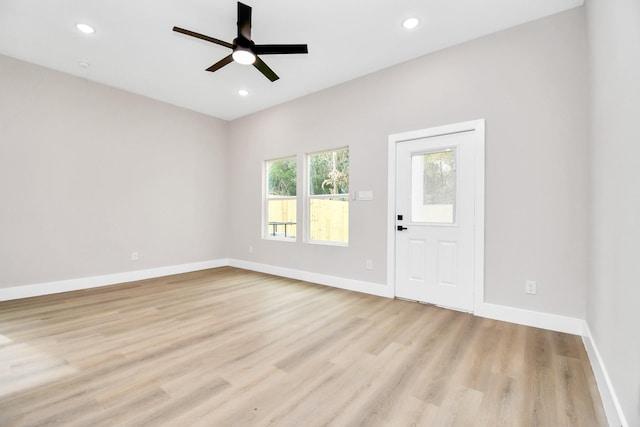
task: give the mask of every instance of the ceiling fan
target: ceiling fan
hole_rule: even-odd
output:
[[[173,27],[173,31],[201,39],[207,41],[232,49],[232,53],[226,57],[206,69],[206,71],[214,72],[225,66],[233,61],[243,64],[252,64],[266,77],[273,82],[279,79],[278,75],[270,68],[266,64],[258,55],[287,54],[308,54],[308,49],[306,44],[268,44],[258,45],[253,42],[251,38],[251,18],[252,8],[238,1],[238,18],[237,23],[238,33],[237,38],[230,43],[211,37],[175,26]]]

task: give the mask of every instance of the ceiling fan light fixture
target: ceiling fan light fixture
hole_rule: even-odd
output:
[[[404,20],[402,24],[403,28],[407,29],[408,30],[416,28],[419,24],[419,19],[414,17],[412,17]]]
[[[232,54],[232,57],[234,61],[240,64],[246,65],[250,65],[254,63],[256,59],[256,57],[254,53],[248,49],[240,47],[237,47]]]
[[[87,34],[91,34],[95,32],[95,29],[91,26],[87,24],[82,23],[78,23],[77,25],[76,23],[76,29],[83,33]]]

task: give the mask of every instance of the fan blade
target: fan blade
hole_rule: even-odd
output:
[[[251,39],[251,22],[252,8],[238,1],[238,19],[237,23],[238,31],[238,36],[250,41]]]
[[[268,67],[259,57],[256,57],[256,59],[253,65],[256,68],[266,77],[272,82],[273,82],[279,79],[279,78],[275,73],[275,72]]]
[[[232,55],[229,55],[208,68],[207,67],[206,71],[214,72],[228,64],[232,62],[233,60]]]
[[[308,54],[308,48],[306,44],[290,44],[284,45],[270,44],[268,45],[255,45],[253,48],[254,52],[259,55],[280,54]]]
[[[188,30],[178,27],[174,26],[173,31],[177,32],[197,38],[217,44],[228,48],[233,49],[233,44],[225,42],[221,40],[201,34]]]

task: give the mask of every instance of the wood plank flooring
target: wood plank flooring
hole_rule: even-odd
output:
[[[485,319],[436,307],[360,294],[227,267],[107,287],[0,303],[0,426],[326,426],[606,426],[606,421],[594,378],[580,337]]]

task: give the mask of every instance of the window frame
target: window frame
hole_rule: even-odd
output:
[[[298,198],[299,192],[299,173],[298,154],[293,155],[267,159],[262,162],[262,203],[261,228],[262,239],[267,240],[294,243],[298,241],[299,231],[299,224],[298,220],[299,216],[299,202]],[[274,235],[270,232],[269,217],[269,202],[275,200],[294,200],[296,208],[296,235],[292,237]],[[270,197],[269,192],[269,165],[282,160],[293,160],[295,165],[296,177],[296,196],[280,196]]]
[[[454,180],[453,188],[454,198],[452,209],[452,222],[428,221],[418,221],[414,220],[414,216],[411,210],[409,218],[411,224],[415,224],[426,225],[436,227],[456,227],[458,224],[457,210],[459,202],[458,191],[458,182],[459,178],[458,167],[457,167],[459,158],[458,147],[456,146],[447,146],[449,147],[444,147],[433,150],[429,150],[412,155],[412,162],[414,156],[420,155],[424,156],[425,155],[435,154],[445,152],[453,152],[454,166],[453,170]],[[411,192],[413,198],[414,189],[412,185]],[[411,209],[413,209],[413,200],[411,203]]]
[[[327,194],[311,195],[311,156],[318,154],[344,150],[348,151],[350,156],[350,148],[348,145],[305,153],[305,163],[303,181],[303,186],[304,190],[302,195],[303,199],[303,222],[304,226],[303,233],[303,242],[308,244],[328,246],[348,247],[350,243],[351,192],[350,181],[350,165],[351,159],[349,156],[349,186],[348,193],[334,194]],[[328,240],[315,240],[311,239],[311,199],[330,199],[332,198],[345,199],[349,206],[347,217],[347,241],[343,242]]]

